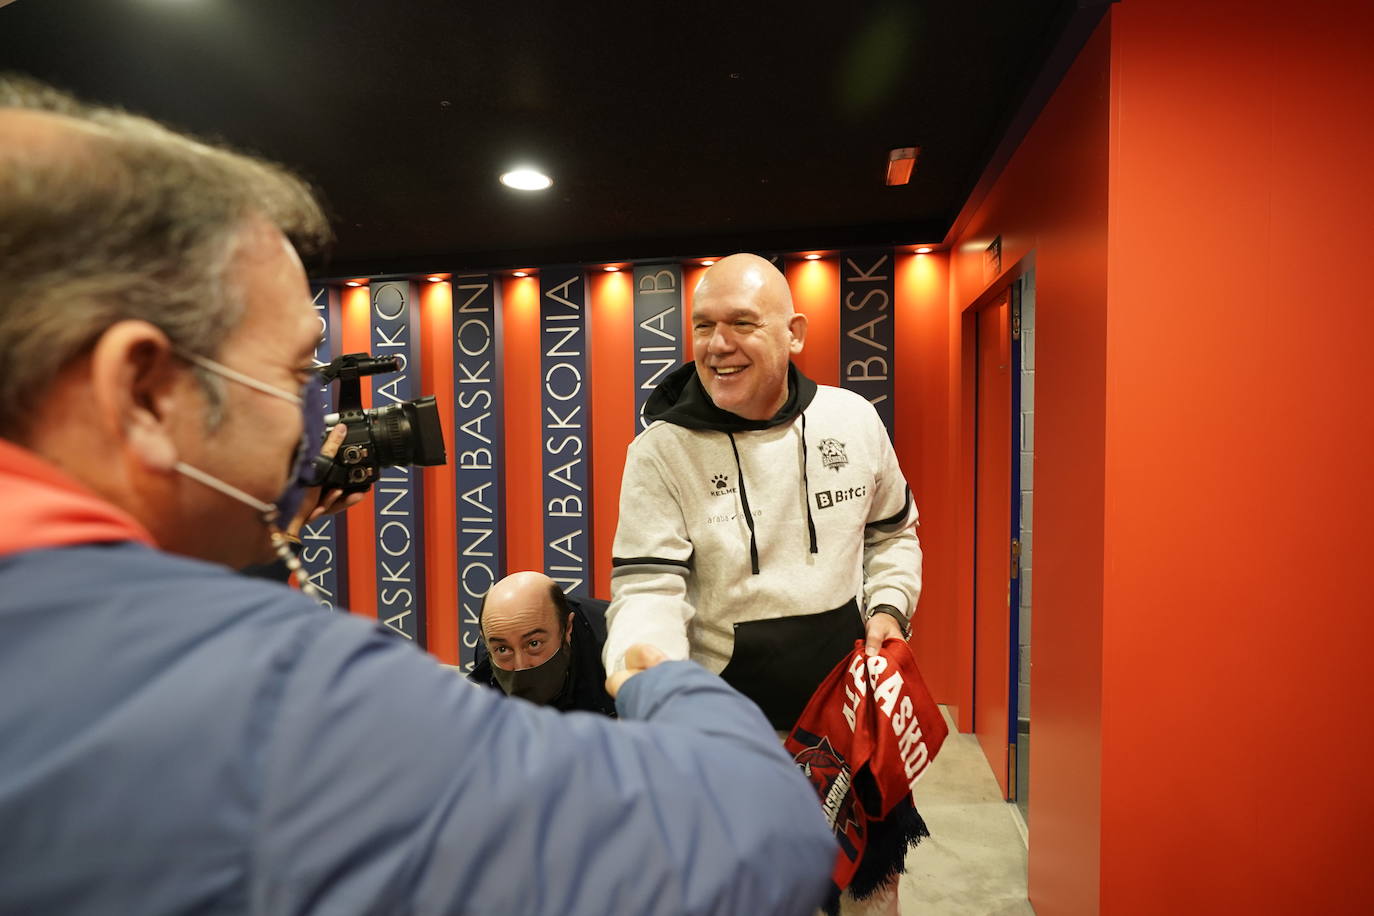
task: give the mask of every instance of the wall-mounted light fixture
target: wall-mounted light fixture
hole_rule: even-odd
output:
[[[888,187],[908,184],[919,152],[919,147],[906,147],[890,149],[886,170],[885,183]]]

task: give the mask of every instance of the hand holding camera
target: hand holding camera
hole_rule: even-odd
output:
[[[316,462],[317,478],[324,490],[339,489],[346,494],[361,493],[375,483],[382,468],[405,465],[435,466],[445,464],[447,459],[437,405],[433,395],[381,407],[362,409],[360,378],[364,376],[399,371],[399,361],[396,357],[376,358],[364,353],[342,355],[320,369],[321,378],[339,382],[336,412],[325,417],[326,427],[346,427],[346,432],[334,456],[322,455]]]
[[[318,370],[322,380],[340,382],[336,411],[323,418],[327,431],[314,462],[315,485],[306,492],[299,510],[284,532],[296,539],[304,526],[322,515],[344,511],[361,501],[384,467],[407,465],[440,465],[447,462],[436,400],[431,396],[371,409],[361,408],[361,377],[400,370],[397,358],[376,358],[364,353],[343,355]]]
[[[337,488],[327,490],[319,485],[308,489],[303,496],[300,509],[284,531],[291,538],[298,539],[304,526],[324,515],[342,512],[362,501],[367,494],[362,491],[347,493]],[[337,423],[326,435],[319,454],[319,459],[328,459],[332,462],[346,436],[347,427]]]

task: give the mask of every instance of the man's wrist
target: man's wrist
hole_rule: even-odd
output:
[[[909,637],[909,619],[895,607],[889,604],[877,604],[868,609],[867,619],[871,619],[875,615],[880,613],[889,615],[897,621],[900,629],[904,638]]]

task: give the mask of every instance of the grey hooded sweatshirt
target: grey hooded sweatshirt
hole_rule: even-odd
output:
[[[916,534],[917,510],[882,421],[867,400],[848,390],[817,385],[790,366],[788,400],[769,420],[747,420],[714,406],[689,362],[663,381],[645,405],[650,425],[630,444],[623,478],[613,564],[609,633],[604,656],[608,672],[622,667],[625,650],[636,641],[657,645],[673,658],[691,658],[719,674],[759,704],[776,729],[789,729],[816,687],[863,634],[864,612],[878,604],[890,604],[909,618],[920,596],[922,555]]]

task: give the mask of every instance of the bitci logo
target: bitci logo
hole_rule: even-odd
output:
[[[817,509],[827,509],[838,503],[860,498],[866,495],[867,489],[866,485],[859,486],[842,489],[816,491],[815,496]]]

